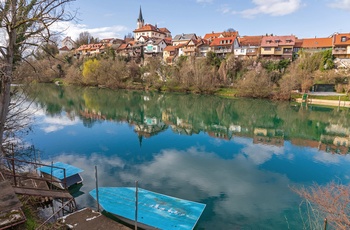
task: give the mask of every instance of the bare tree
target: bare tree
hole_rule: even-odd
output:
[[[0,33],[3,37],[0,43],[0,59],[1,64],[0,106],[0,142],[2,145],[5,128],[5,123],[9,112],[9,108],[11,97],[11,84],[13,81],[13,72],[15,68],[15,64],[20,61],[24,54],[28,53],[42,41],[49,42],[52,35],[50,28],[54,23],[62,21],[68,21],[73,19],[74,15],[65,10],[66,5],[75,0],[4,0],[0,2]],[[0,156],[4,156],[4,150],[0,149]]]
[[[292,190],[298,194],[308,202],[310,202],[318,208],[316,210],[323,214],[327,221],[337,229],[350,229],[350,186],[337,183],[334,181],[324,186],[322,186],[315,184],[309,188],[301,187],[303,188],[292,188]]]

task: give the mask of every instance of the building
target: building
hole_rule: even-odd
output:
[[[234,53],[236,57],[245,59],[248,58],[255,58],[259,57],[260,53],[260,47],[262,39],[263,36],[244,36],[238,38],[239,43],[239,47],[234,50]]]
[[[158,28],[157,25],[146,24],[144,23],[144,19],[142,15],[142,11],[140,6],[139,18],[138,16],[137,23],[137,28],[133,31],[134,33],[134,40],[137,41],[142,37],[155,38],[159,38],[163,39],[171,37],[171,32],[166,28]]]
[[[333,44],[332,40],[334,39],[331,37],[327,37],[329,38],[305,38],[301,40],[302,42],[301,47],[304,52],[314,53],[317,52],[323,51],[328,49],[332,49]]]
[[[181,44],[183,45],[187,45],[191,40],[196,40],[198,39],[195,33],[185,34],[184,33],[182,34],[177,35],[173,38],[172,43],[173,46],[177,46]]]
[[[338,33],[333,36],[333,49],[332,54],[333,54],[335,58],[344,59],[349,59],[350,57],[350,33]]]
[[[76,44],[74,40],[69,36],[68,36],[62,40],[61,43],[61,48],[59,48],[59,53],[61,54],[68,53],[76,48]]]
[[[234,53],[234,49],[236,49],[239,47],[239,43],[237,37],[238,36],[232,36],[230,37],[222,37],[213,39],[213,40],[210,44],[210,50],[217,54],[219,56],[225,56],[231,53]]]
[[[284,58],[292,59],[293,55],[293,49],[296,41],[296,37],[294,35],[284,36],[276,36],[270,35],[272,36],[264,36],[262,37],[261,48],[261,54],[260,52],[261,57],[265,57],[275,59],[286,59]]]

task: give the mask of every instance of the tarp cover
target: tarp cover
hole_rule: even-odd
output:
[[[204,204],[181,199],[153,192],[139,188],[138,191],[138,215],[137,222],[156,228],[161,229],[173,230],[171,229],[191,230],[194,228],[206,205]],[[99,202],[105,211],[128,219],[134,221],[135,219],[135,201],[136,199],[134,187],[98,187]],[[90,192],[90,195],[96,200],[96,188]]]
[[[44,173],[51,175],[51,171],[52,172],[52,176],[57,178],[61,180],[64,179],[64,170],[62,169],[60,168],[63,168],[66,170],[66,178],[79,173],[84,171],[83,170],[79,168],[75,167],[71,165],[60,162],[57,162],[53,164],[54,167],[49,166],[45,166],[38,168],[38,170]],[[55,167],[61,167],[59,168],[55,168]]]

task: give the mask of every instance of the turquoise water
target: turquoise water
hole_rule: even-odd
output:
[[[206,208],[198,223],[197,229],[302,229],[304,225],[299,212],[299,206],[302,199],[291,191],[291,187],[307,186],[313,183],[326,184],[333,180],[349,183],[350,159],[348,155],[350,127],[349,110],[344,109],[315,107],[302,107],[286,102],[273,102],[262,100],[238,99],[228,99],[212,96],[186,95],[181,94],[117,91],[47,85],[40,85],[27,95],[36,102],[32,105],[34,122],[27,141],[39,149],[38,156],[44,162],[59,161],[73,165],[84,170],[82,174],[84,181],[81,190],[84,194],[77,197],[78,207],[97,206],[88,192],[95,188],[94,167],[98,166],[99,186],[133,186],[137,180],[140,187],[156,192],[206,204]],[[324,216],[318,220],[322,223]]]

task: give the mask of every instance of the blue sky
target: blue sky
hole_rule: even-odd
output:
[[[171,32],[173,37],[178,34],[185,33],[196,33],[199,37],[213,31],[220,32],[232,28],[239,31],[239,35],[262,35],[266,34],[285,35],[293,34],[300,38],[321,37],[327,37],[335,32],[350,33],[350,0],[178,0],[174,1],[136,0],[102,0],[98,1],[88,0],[76,0],[69,8],[78,9],[78,21],[59,25],[59,29],[66,29],[64,34],[76,39],[80,32],[89,31],[93,36],[101,39],[110,37],[121,38],[135,29],[140,7],[141,5],[145,23],[156,24],[160,27],[167,27]]]

